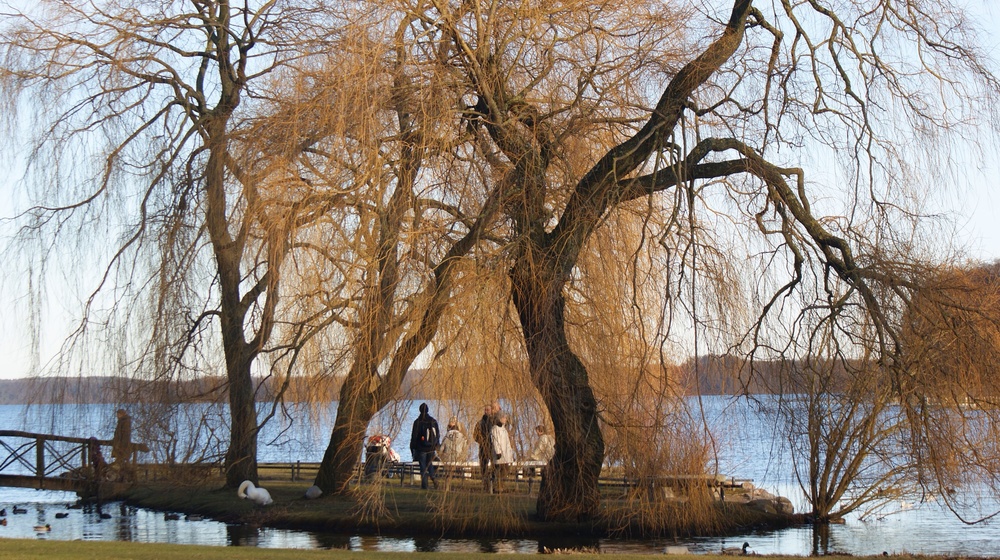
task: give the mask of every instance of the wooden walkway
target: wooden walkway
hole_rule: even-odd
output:
[[[101,447],[111,447],[111,441],[76,437],[18,431],[0,430],[0,486],[77,492],[82,495],[110,496],[120,491],[122,483],[106,480],[101,471],[108,466],[103,462]]]

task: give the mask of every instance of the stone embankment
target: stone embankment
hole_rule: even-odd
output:
[[[794,515],[794,507],[788,498],[775,495],[761,488],[757,488],[752,482],[744,481],[735,484],[729,488],[720,487],[716,491],[717,497],[725,503],[744,504],[750,508],[764,513],[771,514]]]

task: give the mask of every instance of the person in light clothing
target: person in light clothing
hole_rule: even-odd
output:
[[[493,472],[494,491],[498,493],[504,491],[504,481],[509,474],[510,464],[514,462],[515,456],[513,446],[511,445],[509,433],[506,427],[508,423],[508,417],[505,415],[501,415],[496,425],[492,427],[491,436],[493,447],[495,468]]]
[[[449,421],[447,429],[438,452],[438,457],[440,461],[447,463],[458,463],[466,461],[468,456],[468,440],[463,430],[456,417],[452,417]]]
[[[540,425],[535,428],[538,438],[528,455],[528,460],[535,461],[547,462],[551,460],[555,452],[555,441],[553,436],[547,433],[544,427]]]

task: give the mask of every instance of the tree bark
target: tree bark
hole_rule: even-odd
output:
[[[372,394],[364,388],[370,376],[356,370],[358,366],[354,366],[342,386],[334,426],[314,483],[327,495],[342,494],[347,488],[360,455],[369,423],[377,410]]]
[[[250,480],[256,485],[258,481],[257,462],[257,435],[258,425],[250,366],[252,359],[232,359],[228,351],[225,358],[233,365],[227,365],[229,385],[230,423],[230,445],[225,456],[226,486],[232,488],[237,487],[245,480]]]
[[[545,521],[579,521],[589,519],[598,513],[600,502],[598,483],[604,456],[604,442],[598,419],[596,399],[589,384],[586,368],[570,348],[565,333],[563,283],[554,280],[538,268],[522,259],[512,268],[513,302],[518,312],[526,344],[532,379],[551,416],[556,437],[555,455],[546,467],[537,502],[537,515]],[[554,267],[556,263],[550,260],[547,267]]]
[[[227,129],[229,119],[239,102],[238,88],[226,88],[219,105],[212,114],[204,119],[203,126],[209,155],[205,171],[205,185],[207,197],[206,224],[211,239],[216,262],[220,295],[220,318],[223,347],[226,363],[230,419],[230,443],[225,456],[226,486],[236,488],[246,479],[258,483],[257,462],[257,420],[251,366],[259,350],[260,340],[268,338],[271,322],[269,317],[264,318],[257,336],[252,342],[247,342],[244,331],[244,324],[249,303],[241,299],[240,286],[242,278],[241,263],[245,241],[242,236],[233,237],[230,232],[226,198],[226,167],[225,160],[228,148]],[[265,315],[273,313],[273,304],[265,308]],[[276,297],[271,292],[267,298]]]

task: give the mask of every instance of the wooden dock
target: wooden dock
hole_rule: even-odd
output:
[[[103,461],[102,447],[111,447],[111,440],[104,440],[18,431],[0,430],[0,486],[66,491],[75,492],[84,496],[93,496],[108,499],[120,494],[129,484],[108,478],[116,472]]]

